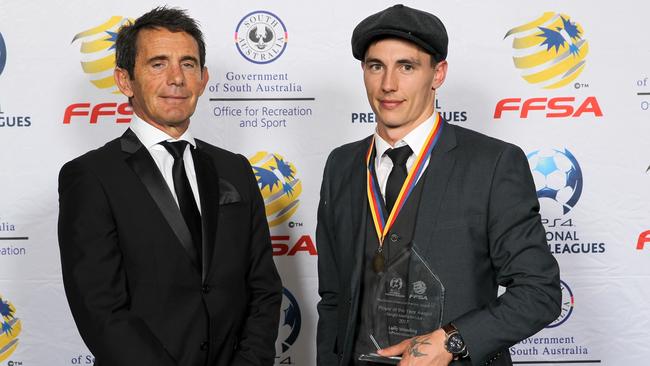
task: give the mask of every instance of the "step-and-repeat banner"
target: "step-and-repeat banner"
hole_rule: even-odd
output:
[[[410,1],[406,4],[435,13],[445,22],[449,35],[449,74],[438,94],[437,108],[449,122],[518,144],[527,154],[539,197],[549,248],[560,263],[563,299],[561,316],[541,332],[513,346],[510,351],[517,363],[645,365],[650,357],[650,285],[650,80],[649,4],[638,1]],[[387,1],[241,1],[177,1],[201,24],[207,43],[207,64],[211,78],[190,125],[195,135],[211,143],[246,155],[257,173],[271,231],[274,257],[285,285],[275,364],[306,366],[315,364],[315,337],[317,290],[316,211],[324,161],[333,147],[373,134],[375,121],[366,99],[360,64],[351,56],[350,37],[354,26],[366,16],[394,4]],[[63,163],[122,134],[133,116],[125,98],[118,92],[113,79],[115,33],[121,25],[160,4],[149,1],[36,1],[2,0],[0,10],[0,366],[91,365],[93,358],[76,331],[63,290],[56,232],[57,212],[57,174]]]

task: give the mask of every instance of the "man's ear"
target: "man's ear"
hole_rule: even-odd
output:
[[[207,84],[209,80],[209,75],[208,68],[204,66],[201,75],[201,81],[202,85],[201,90],[199,95],[202,95]]]
[[[114,78],[117,86],[122,93],[129,98],[133,97],[132,81],[127,70],[117,67],[116,67],[114,71]]]
[[[448,68],[448,64],[446,60],[442,60],[436,64],[434,72],[434,76],[432,84],[432,89],[435,90],[437,89],[444,83],[446,76]]]

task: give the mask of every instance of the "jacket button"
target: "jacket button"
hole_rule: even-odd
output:
[[[394,233],[390,235],[390,238],[391,242],[396,242],[400,240],[400,238],[398,234],[397,234]]]
[[[206,294],[210,292],[210,286],[206,284],[205,283],[202,287],[202,292]]]
[[[202,351],[206,351],[207,350],[209,345],[207,341],[205,341],[201,343],[200,348]]]

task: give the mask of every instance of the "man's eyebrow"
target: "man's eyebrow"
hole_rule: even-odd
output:
[[[198,59],[194,56],[190,55],[186,55],[181,58],[181,61],[192,61],[198,64],[199,63]]]
[[[166,61],[170,58],[168,56],[162,55],[158,55],[152,57],[147,60],[147,63],[150,63],[158,61]]]
[[[383,63],[380,59],[376,58],[368,58],[364,60],[364,63],[378,63],[383,64]]]
[[[405,59],[400,59],[395,62],[398,64],[404,64],[421,65],[421,61],[415,58],[403,58]],[[364,63],[374,63],[385,64],[381,60],[377,58],[372,57],[364,60]]]
[[[399,64],[408,64],[421,65],[421,62],[417,59],[411,58],[407,58],[409,59],[401,59],[396,62]]]
[[[150,58],[146,61],[149,63],[157,61],[167,61],[169,60],[169,56],[163,55],[158,55]],[[190,60],[198,64],[198,59],[195,57],[190,55],[186,55],[186,56],[181,57],[181,62]]]

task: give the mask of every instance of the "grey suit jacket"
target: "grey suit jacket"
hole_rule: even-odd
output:
[[[508,347],[540,330],[559,316],[561,299],[558,264],[547,248],[544,229],[540,221],[538,200],[525,154],[518,147],[463,128],[445,123],[439,140],[430,158],[418,212],[414,240],[446,288],[443,323],[454,322],[468,346],[471,359],[456,363],[478,365],[489,363],[511,365]],[[365,158],[372,136],[363,140],[339,147],[330,154],[325,167],[318,213],[317,233],[319,288],[317,343],[317,364],[321,366],[350,364],[359,308],[359,295],[368,209],[365,187],[366,171]],[[506,293],[497,298],[498,286],[507,287]]]

